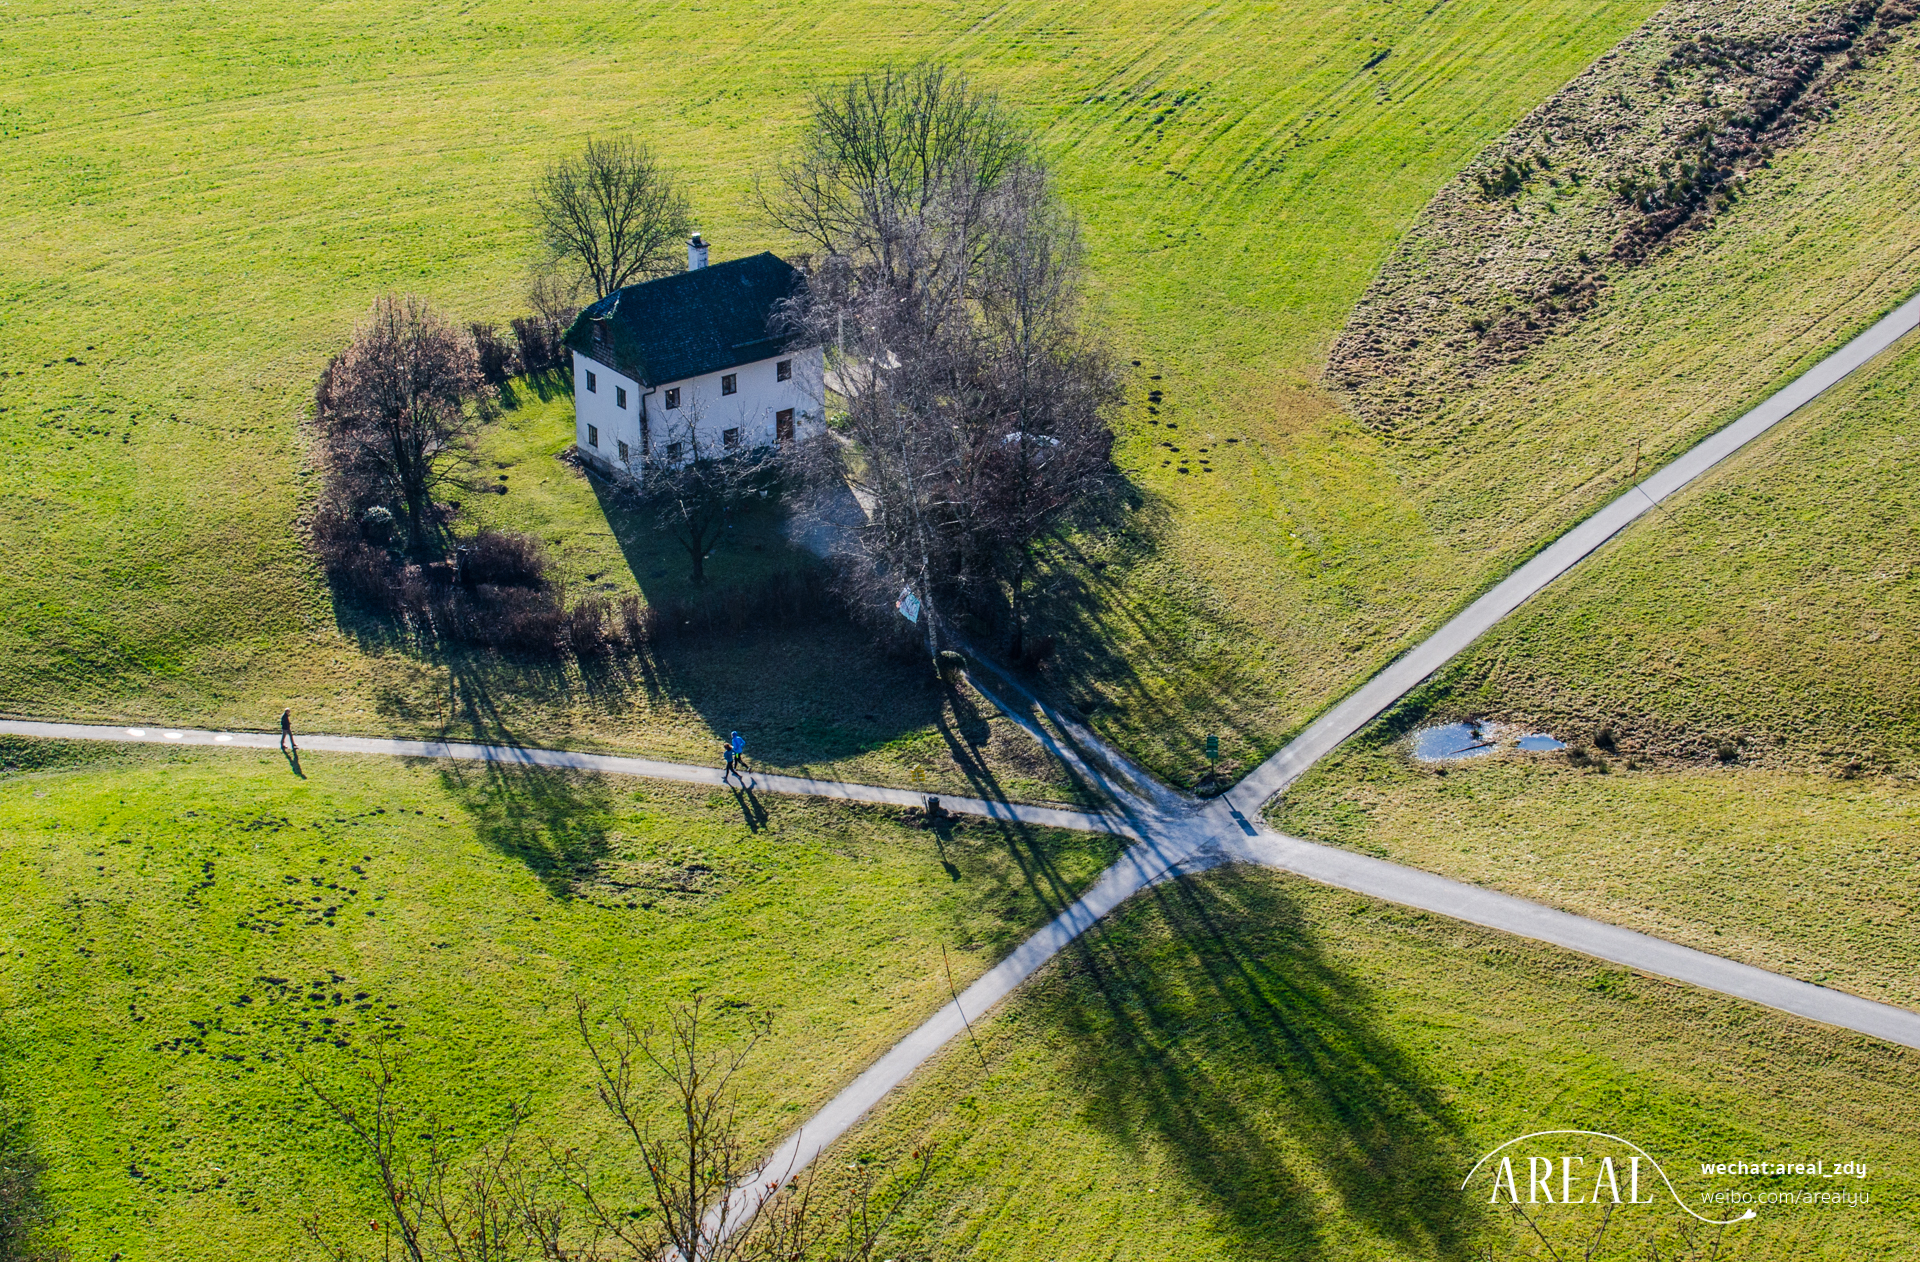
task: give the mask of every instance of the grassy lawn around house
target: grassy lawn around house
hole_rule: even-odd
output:
[[[1920,1114],[1908,1089],[1920,1055],[1511,938],[1260,870],[1233,867],[1166,886],[1128,905],[977,1026],[980,1050],[958,1043],[831,1153],[833,1171],[921,1145],[936,1153],[931,1181],[908,1205],[886,1247],[900,1258],[1287,1260],[1533,1258],[1833,1259],[1860,1262],[1911,1255],[1920,1245]],[[1758,1220],[1721,1230],[1687,1219],[1671,1200],[1620,1208],[1596,1242],[1600,1214],[1590,1206],[1488,1205],[1490,1179],[1460,1189],[1479,1155],[1517,1136],[1555,1128],[1591,1129],[1626,1138],[1657,1157],[1689,1204],[1714,1219],[1736,1216],[1696,1199],[1710,1191],[1868,1193],[1870,1205],[1760,1206]],[[1701,1177],[1698,1164],[1788,1155],[1865,1161],[1865,1179]],[[1607,1150],[1573,1144],[1511,1151],[1573,1153],[1576,1196]]]
[[[30,768],[0,777],[0,859],[11,878],[0,926],[0,997],[9,1094],[48,1168],[47,1191],[76,1257],[213,1259],[303,1255],[298,1218],[308,1208],[349,1227],[374,1208],[372,1174],[279,1058],[298,1050],[321,1073],[342,1082],[382,1027],[399,1031],[409,1104],[441,1114],[466,1143],[491,1138],[512,1100],[533,1103],[532,1131],[590,1143],[607,1139],[571,1024],[573,994],[657,1019],[671,1003],[702,992],[726,1023],[756,1012],[774,1017],[774,1040],[752,1060],[745,1087],[752,1142],[767,1144],[948,999],[947,964],[962,987],[1072,896],[1114,856],[1113,838],[962,823],[943,833],[909,828],[886,812],[613,778],[307,754],[297,779],[280,755],[145,753],[8,741],[0,761]]]
[[[272,4],[216,15],[174,4],[19,9],[5,38],[22,71],[0,86],[0,208],[14,229],[0,245],[0,315],[9,333],[0,368],[0,543],[16,561],[0,597],[0,700],[17,713],[259,725],[290,701],[313,729],[387,730],[434,711],[444,675],[368,652],[341,628],[299,541],[314,482],[299,429],[314,375],[376,293],[415,290],[462,319],[514,315],[533,245],[523,201],[537,171],[591,134],[637,130],[687,179],[702,226],[723,259],[767,247],[750,190],[796,135],[812,84],[883,64],[938,57],[974,74],[1032,123],[1085,227],[1097,307],[1123,353],[1166,379],[1169,421],[1275,443],[1191,496],[1156,471],[1139,474],[1141,493],[1165,507],[1169,531],[1111,611],[1144,627],[1142,666],[1193,697],[1232,684],[1260,741],[1352,672],[1294,640],[1244,689],[1210,665],[1206,620],[1226,609],[1235,643],[1273,644],[1275,619],[1318,625],[1277,539],[1279,498],[1323,502],[1383,556],[1418,529],[1379,450],[1303,383],[1342,314],[1432,188],[1650,11],[1650,0],[1463,2],[1423,9],[1131,3],[669,9],[483,4],[445,13],[359,0],[329,9]],[[628,739],[629,700],[500,689],[488,696],[502,730],[609,745]],[[1142,468],[1152,426],[1130,413],[1122,460]],[[865,701],[817,699],[811,718],[841,723]],[[514,480],[493,511],[533,501]],[[888,736],[933,732],[925,714]]]
[[[864,633],[839,618],[754,630],[674,637],[664,643],[590,662],[522,662],[483,652],[445,650],[426,656],[389,642],[390,628],[348,610],[339,615],[343,630],[363,643],[369,701],[338,719],[352,730],[398,730],[547,745],[620,749],[717,766],[720,742],[734,729],[745,735],[753,765],[765,770],[876,783],[906,784],[918,766],[930,791],[1019,800],[1092,804],[1099,799],[966,681],[944,686],[919,659],[897,659],[877,651]],[[567,598],[639,596],[660,607],[716,599],[783,569],[810,569],[816,563],[789,544],[778,505],[737,514],[700,587],[692,584],[687,554],[604,483],[559,458],[571,445],[572,419],[567,400],[558,397],[508,410],[481,438],[478,463],[509,491],[475,496],[465,508],[475,523],[528,531],[546,545]]]

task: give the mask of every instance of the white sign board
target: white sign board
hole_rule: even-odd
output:
[[[903,588],[900,598],[896,603],[896,608],[906,620],[912,623],[917,623],[921,607],[920,601],[910,588]]]

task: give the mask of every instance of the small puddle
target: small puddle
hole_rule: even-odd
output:
[[[1566,749],[1565,743],[1545,733],[1514,734],[1502,725],[1489,722],[1461,721],[1418,730],[1412,735],[1412,753],[1417,760],[1429,763],[1455,761],[1488,755],[1505,747],[1531,751],[1549,751]]]
[[[1480,756],[1494,752],[1497,746],[1492,727],[1465,722],[1455,723],[1428,728],[1415,733],[1413,739],[1413,752],[1416,759],[1427,762],[1448,761]]]

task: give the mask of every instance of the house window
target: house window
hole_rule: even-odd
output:
[[[630,463],[630,458],[628,444],[622,440],[617,443],[620,462],[625,463]]]
[[[795,434],[793,409],[781,409],[776,414],[776,438],[783,443],[793,442]]]
[[[723,396],[737,394],[737,374],[726,374],[721,377],[721,392]]]
[[[586,388],[589,393],[597,393],[597,381],[596,374],[590,370],[585,373]]]
[[[627,405],[627,393],[625,387],[616,387],[616,404],[618,408],[625,409]]]
[[[778,381],[789,381],[792,376],[792,360],[783,360],[776,363],[776,377]]]
[[[598,433],[597,426],[590,424],[587,427],[588,440],[589,446],[598,448]]]
[[[679,388],[670,388],[665,391],[664,404],[665,409],[676,409],[680,407],[680,398],[681,392]]]
[[[723,431],[723,446],[728,449],[737,449],[740,445],[740,428],[730,428]]]
[[[684,444],[680,442],[672,442],[667,445],[667,458],[670,463],[678,463],[682,459]]]

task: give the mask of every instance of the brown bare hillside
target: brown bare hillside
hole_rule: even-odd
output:
[[[1405,429],[1498,365],[1512,362],[1600,302],[1612,278],[1679,234],[1706,228],[1721,209],[1742,195],[1747,174],[1801,140],[1832,114],[1832,95],[1841,80],[1887,48],[1916,14],[1915,0],[1826,0],[1802,7],[1779,0],[1682,0],[1668,6],[1533,113],[1436,196],[1371,285],[1330,353],[1326,384],[1346,392],[1364,422],[1385,432]]]

